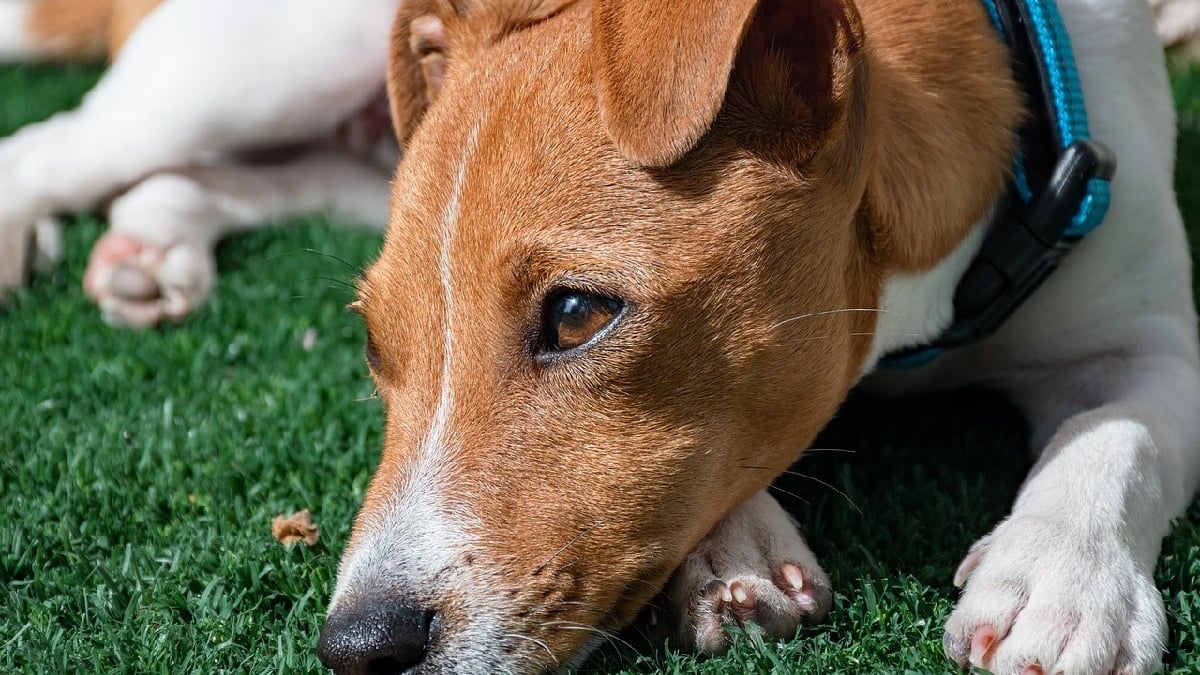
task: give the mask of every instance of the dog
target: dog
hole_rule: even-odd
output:
[[[0,270],[10,288],[22,280],[29,236],[52,250],[54,213],[92,207],[113,193],[112,232],[94,251],[86,285],[114,321],[144,325],[193,310],[212,286],[211,246],[219,235],[297,210],[330,208],[389,226],[379,260],[363,275],[354,307],[367,324],[366,357],[387,412],[384,454],[356,521],[319,643],[321,659],[337,672],[539,672],[580,663],[608,630],[627,625],[652,596],[665,588],[676,642],[706,652],[728,647],[727,625],[753,621],[769,637],[785,637],[831,610],[830,583],[792,521],[762,486],[793,463],[855,385],[897,394],[981,382],[1007,393],[1030,418],[1037,460],[1008,517],[970,549],[954,579],[964,590],[944,632],[948,658],[997,672],[1149,673],[1160,663],[1166,615],[1151,576],[1161,539],[1195,493],[1200,472],[1200,360],[1185,238],[1173,193],[1173,112],[1150,7],[1141,0],[1062,0],[1094,132],[1120,159],[1107,218],[993,334],[905,372],[879,372],[885,356],[933,342],[955,321],[954,291],[987,241],[988,227],[1009,186],[1017,130],[1030,113],[982,0],[731,0],[724,3],[526,0],[313,3],[172,0],[149,15],[124,44],[113,68],[80,108],[0,143]],[[390,190],[372,151],[348,151],[341,128],[374,110],[385,60],[392,120],[406,153]],[[250,162],[245,150],[299,145],[284,162]],[[393,35],[376,30],[395,15]]]

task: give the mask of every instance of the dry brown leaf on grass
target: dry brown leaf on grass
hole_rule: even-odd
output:
[[[281,515],[274,518],[272,522],[272,534],[280,542],[285,545],[301,542],[310,547],[315,545],[319,539],[319,528],[312,522],[309,510],[305,510],[285,516]]]

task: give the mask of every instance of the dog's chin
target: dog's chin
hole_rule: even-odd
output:
[[[533,649],[525,649],[526,645],[521,645],[521,650],[507,651],[498,644],[471,644],[460,647],[433,651],[420,664],[407,670],[399,669],[393,671],[398,675],[443,675],[451,673],[480,674],[503,673],[511,675],[554,675],[576,672],[605,642],[605,636],[599,632],[587,640],[571,656],[552,659],[542,647],[532,643],[527,645]],[[371,673],[391,673],[385,669],[371,669]]]

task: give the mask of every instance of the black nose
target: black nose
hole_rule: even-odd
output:
[[[336,612],[327,617],[320,634],[317,652],[322,663],[339,675],[387,675],[403,673],[421,663],[425,658],[430,642],[430,631],[435,612],[416,609],[402,605],[383,602],[366,602]]]

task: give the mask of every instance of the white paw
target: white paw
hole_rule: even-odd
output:
[[[44,273],[51,271],[54,265],[61,261],[64,255],[63,232],[63,223],[56,218],[49,216],[39,220],[34,226],[33,257],[31,267],[35,272]]]
[[[30,264],[30,253],[32,249],[34,228],[28,225],[19,224],[19,221],[11,222],[0,211],[0,298],[5,297],[8,292],[22,285],[28,275]]]
[[[33,220],[26,218],[8,220],[0,213],[0,300],[10,291],[23,285],[31,272],[47,272],[62,258],[62,224],[51,216]]]
[[[0,175],[0,298],[24,283],[35,264],[43,247],[38,244],[40,230],[49,236],[51,228],[40,223],[41,213],[21,189],[5,180],[8,176]],[[0,161],[0,173],[7,169],[6,164]],[[46,218],[45,223],[53,222]]]
[[[1155,672],[1160,663],[1166,631],[1165,609],[1148,567],[1137,562],[1124,541],[1115,532],[1089,535],[1062,523],[1022,516],[1005,521],[972,548],[955,575],[955,585],[966,586],[946,626],[944,645],[947,656],[963,667],[982,667],[998,675],[1113,673],[1127,675]]]
[[[212,292],[216,279],[213,231],[214,223],[220,223],[222,214],[199,183],[184,175],[161,173],[145,179],[113,202],[110,212],[111,230],[93,248],[84,281],[85,290],[97,301],[107,322],[117,326],[140,328],[153,326],[164,321],[181,319],[201,306]]]
[[[16,134],[0,140],[0,301],[10,291],[23,285],[31,272],[44,270],[61,258],[61,225],[51,217],[55,210],[54,192],[51,172],[44,171],[38,160],[54,125],[48,122],[26,127]]]
[[[85,290],[95,299],[102,311],[106,322],[116,326],[139,328],[154,326],[165,320],[180,320],[201,305],[210,294],[215,283],[216,270],[213,252],[206,247],[188,244],[157,246],[121,233],[110,232],[98,241],[92,251],[84,281]]]
[[[667,590],[675,620],[675,639],[682,648],[711,653],[726,650],[730,643],[729,627],[736,627],[774,639],[792,638],[799,627],[823,619],[833,605],[829,580],[802,539],[795,525],[774,499],[765,493],[760,493],[728,514],[688,557],[673,577]]]

